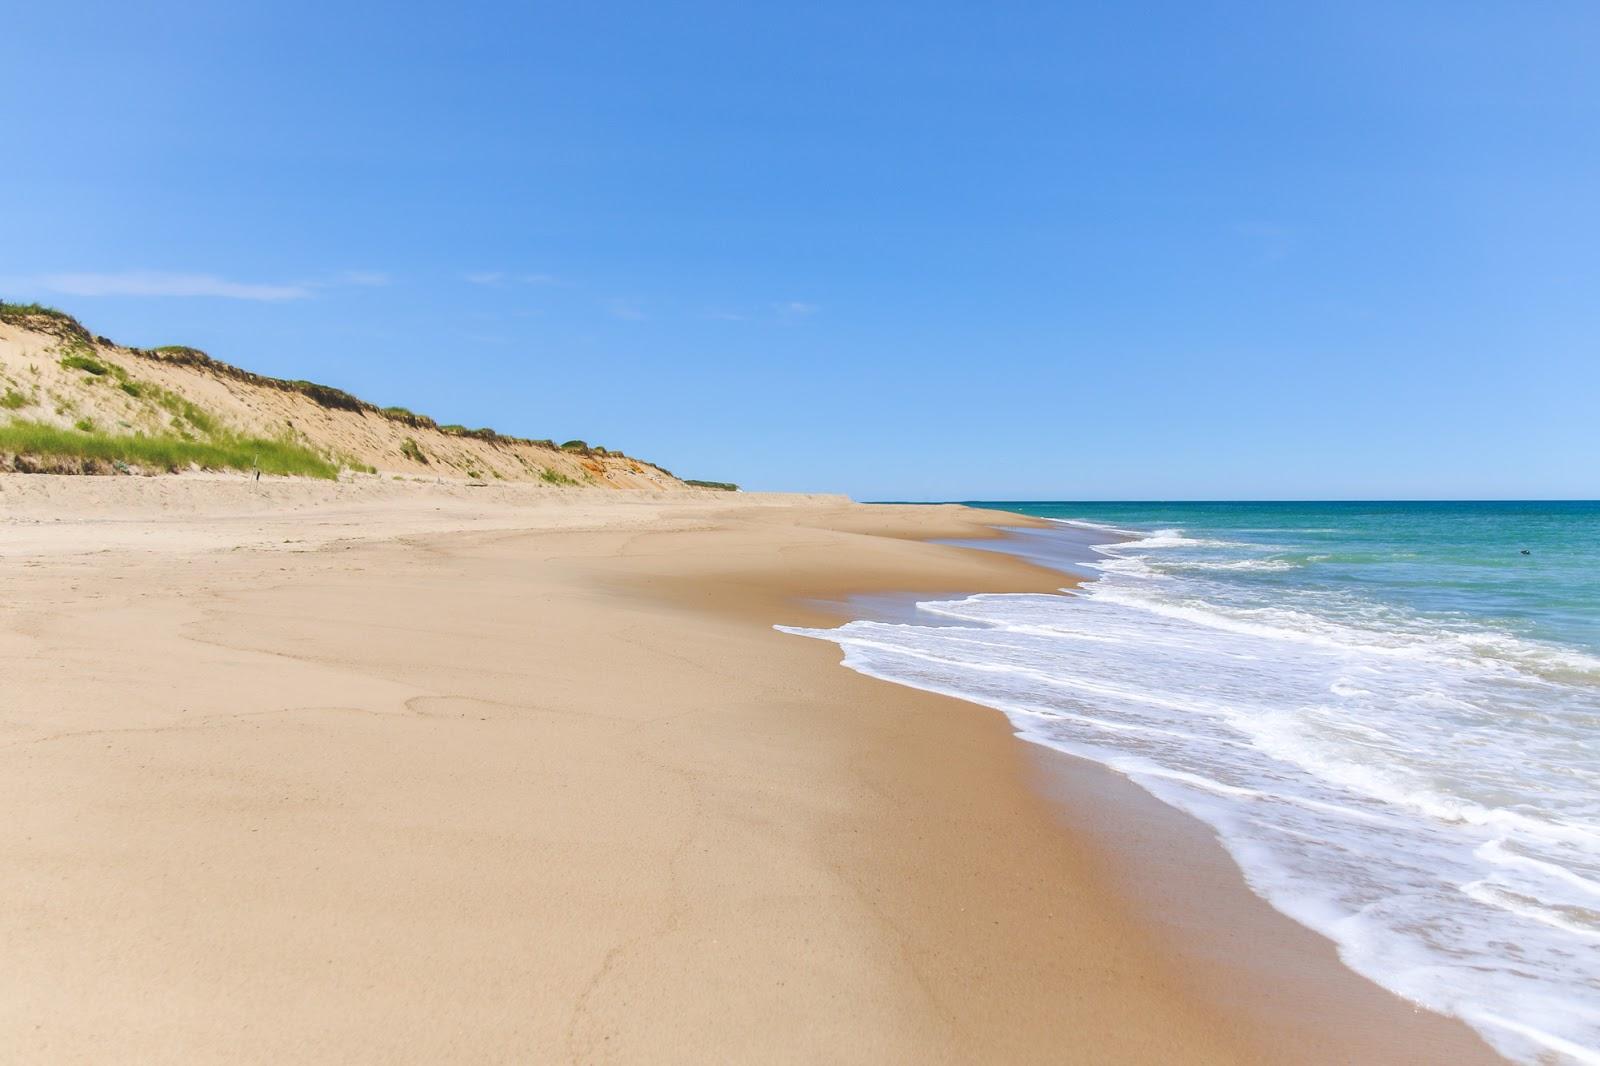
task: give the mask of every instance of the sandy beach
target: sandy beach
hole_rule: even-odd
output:
[[[842,622],[837,604],[855,593],[1057,590],[1063,576],[1002,555],[930,543],[931,538],[988,536],[1019,518],[951,506],[862,506],[833,497],[578,491],[363,480],[341,484],[192,476],[156,479],[0,475],[0,786],[9,815],[0,826],[0,1059],[9,1062],[975,1062],[1462,1063],[1499,1061],[1465,1025],[1420,1011],[1342,968],[1331,945],[1259,902],[1209,834],[1108,772],[1019,742],[1000,713],[872,680],[840,667],[837,648],[772,628]]]

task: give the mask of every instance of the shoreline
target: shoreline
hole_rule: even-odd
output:
[[[1147,927],[1172,940],[1171,956],[1187,992],[1253,1033],[1252,1041],[1267,1049],[1262,1062],[1507,1062],[1462,1020],[1419,1007],[1345,965],[1334,942],[1290,918],[1253,891],[1212,827],[1163,801],[1107,767],[1017,733],[1004,711],[962,697],[910,688],[923,696],[987,712],[1022,751],[1021,776],[1049,805],[1062,830],[1094,852],[1096,875]],[[1016,538],[1031,529],[1060,530],[1060,521],[959,503],[987,528],[937,538],[958,548],[1020,561],[1055,582],[1047,589],[894,590],[904,601],[953,598],[979,592],[1068,592],[1096,579],[1060,567],[1071,560],[1042,556],[1025,544],[991,548],[982,542]],[[854,596],[823,604],[827,620],[799,624],[797,628],[828,628],[862,616],[847,609]],[[1092,526],[1093,537],[1079,546],[1125,542],[1133,536],[1108,526]],[[1397,1007],[1407,1015],[1400,1031],[1390,1030]],[[863,674],[865,679],[901,689],[901,683]],[[1301,1017],[1314,1003],[1316,1018]]]
[[[1416,1010],[1342,967],[1329,944],[1255,898],[1205,829],[1103,769],[1020,743],[1000,712],[870,679],[839,666],[837,648],[772,631],[771,625],[838,623],[818,599],[891,591],[1054,591],[1065,577],[999,554],[925,543],[930,537],[995,535],[999,520],[959,507],[875,508],[820,499],[538,499],[494,489],[394,497],[380,508],[318,489],[300,514],[251,516],[228,528],[241,544],[188,539],[211,519],[171,511],[119,517],[104,555],[82,554],[109,530],[91,514],[49,532],[0,523],[0,558],[20,559],[0,639],[23,698],[2,724],[7,794],[22,816],[0,838],[17,861],[0,882],[0,930],[16,948],[0,1017],[0,1047],[19,1058],[235,1061],[306,1059],[780,1060],[1382,1062],[1500,1061],[1464,1025]],[[1205,882],[1193,914],[1157,892],[1177,874]]]

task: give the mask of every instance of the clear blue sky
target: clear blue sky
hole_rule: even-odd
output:
[[[125,344],[188,343],[267,374],[310,378],[455,421],[538,437],[580,437],[656,460],[685,476],[735,480],[751,488],[841,490],[866,498],[1166,498],[1600,495],[1600,8],[1591,3],[729,3],[55,3],[18,4],[6,16],[0,179],[0,295],[55,303]]]

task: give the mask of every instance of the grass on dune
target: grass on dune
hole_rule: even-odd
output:
[[[40,316],[72,321],[70,316],[56,308],[36,303],[19,304],[0,301],[0,321],[11,321]]]
[[[65,356],[60,360],[60,364],[65,368],[82,370],[91,375],[96,377],[105,375],[108,371],[108,366],[89,356],[75,353]]]
[[[166,410],[172,417],[174,424],[180,428],[187,427],[207,436],[221,435],[222,431],[213,416],[181,396],[153,384],[140,383],[137,387],[141,393],[148,392],[159,406]]]
[[[96,430],[70,430],[40,422],[18,420],[0,425],[0,451],[25,455],[127,464],[166,470],[181,470],[193,464],[205,469],[251,470],[258,467],[263,473],[335,479],[339,469],[308,448],[290,441],[227,437],[204,441],[185,440],[174,436],[115,435]]]

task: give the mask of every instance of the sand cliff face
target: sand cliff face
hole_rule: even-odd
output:
[[[201,458],[190,464],[183,457],[213,442],[224,442],[236,453],[260,441],[291,447],[336,469],[443,479],[540,482],[555,487],[582,486],[634,489],[682,489],[685,483],[653,464],[593,446],[562,448],[553,442],[506,437],[491,430],[439,425],[430,418],[399,408],[382,409],[343,391],[310,382],[270,378],[237,368],[191,348],[134,349],[93,335],[70,317],[0,304],[0,434],[12,427],[12,440],[0,439],[0,470],[100,473],[155,473],[218,461]],[[173,443],[178,462],[110,456],[118,440]],[[19,440],[23,427],[52,439],[54,444]]]

